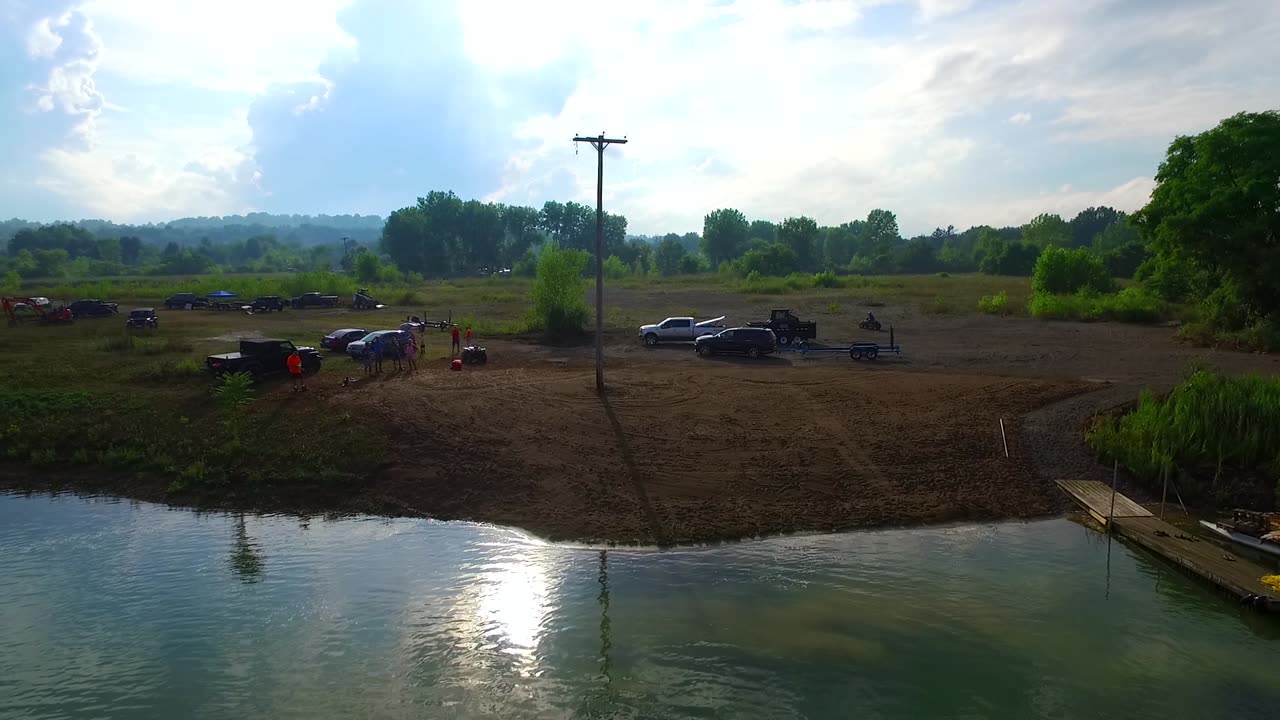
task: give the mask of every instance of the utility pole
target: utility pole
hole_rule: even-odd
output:
[[[595,339],[596,361],[596,386],[598,394],[604,395],[603,358],[603,222],[602,197],[603,171],[603,152],[609,144],[627,144],[626,138],[620,139],[607,138],[603,132],[598,137],[574,136],[573,142],[588,142],[598,151],[598,158],[596,249],[596,324]]]

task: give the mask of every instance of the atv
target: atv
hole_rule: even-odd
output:
[[[882,328],[881,323],[877,320],[867,320],[865,319],[859,322],[859,327],[865,330],[880,331]]]

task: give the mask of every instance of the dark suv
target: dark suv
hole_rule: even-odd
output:
[[[695,349],[701,357],[707,357],[719,353],[741,353],[753,358],[776,352],[777,340],[772,330],[766,328],[738,327],[724,330],[714,335],[701,336],[695,340]]]
[[[268,313],[278,311],[283,311],[285,308],[285,303],[280,296],[261,296],[254,300],[250,307],[253,313]]]
[[[192,293],[178,293],[171,296],[164,301],[166,309],[177,309],[206,307],[210,304],[206,298],[196,296]]]
[[[105,317],[119,313],[117,303],[110,303],[95,299],[82,299],[71,303],[68,307],[76,317]]]

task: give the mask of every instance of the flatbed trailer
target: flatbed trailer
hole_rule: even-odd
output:
[[[846,346],[816,347],[806,342],[797,346],[796,351],[803,355],[816,354],[840,355],[847,354],[852,360],[861,360],[865,358],[869,360],[874,360],[881,355],[888,354],[901,355],[902,351],[900,346],[896,344],[883,345],[871,342],[856,342]]]

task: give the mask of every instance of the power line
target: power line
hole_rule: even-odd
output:
[[[608,144],[627,144],[627,139],[606,138],[603,132],[598,137],[574,136],[573,142],[588,142],[598,151],[597,216],[596,239],[596,322],[595,339],[596,361],[596,381],[597,393],[604,395],[603,358],[603,220],[602,197],[603,173],[603,153]]]

